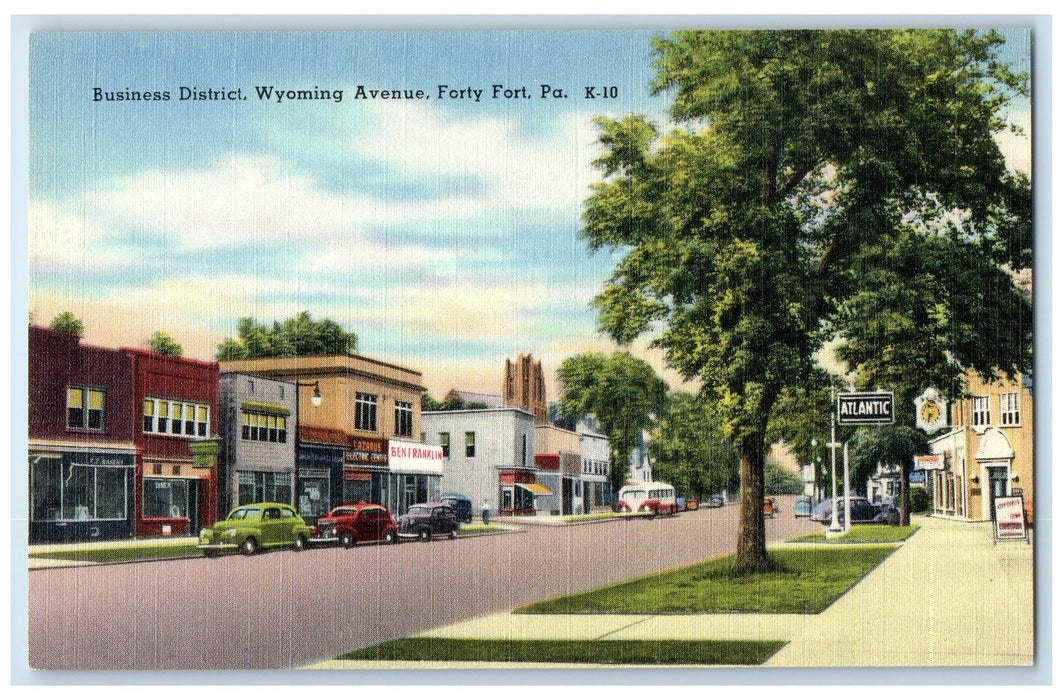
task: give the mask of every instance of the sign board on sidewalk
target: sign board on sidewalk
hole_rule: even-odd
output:
[[[837,394],[837,415],[839,424],[892,424],[894,420],[894,397],[893,392],[846,392]]]
[[[995,517],[994,532],[995,540],[1027,539],[1023,507],[1023,500],[1021,496],[1006,496],[994,498]]]

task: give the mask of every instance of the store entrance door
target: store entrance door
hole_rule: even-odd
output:
[[[990,486],[990,491],[992,515],[993,521],[996,521],[996,498],[1008,496],[1007,467],[991,467],[987,469]]]

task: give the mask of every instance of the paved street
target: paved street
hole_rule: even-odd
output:
[[[522,526],[522,531],[508,534],[386,546],[272,552],[253,557],[233,556],[131,564],[34,570],[29,573],[29,664],[35,669],[242,669],[298,667],[350,649],[512,609],[527,603],[619,581],[641,574],[690,564],[734,551],[738,507],[733,505],[720,509],[704,509],[667,519],[610,521],[563,527]],[[817,525],[792,517],[792,498],[782,498],[782,512],[766,522],[769,543],[818,529]]]

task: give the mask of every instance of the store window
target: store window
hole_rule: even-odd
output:
[[[1018,393],[1011,392],[1000,394],[1001,426],[1017,426],[1020,422]]]
[[[401,436],[412,436],[413,432],[413,406],[411,402],[401,401],[396,400],[395,405],[395,427],[396,435]]]
[[[356,395],[356,408],[355,427],[360,430],[373,431],[377,431],[377,395],[359,392]]]
[[[286,472],[258,472],[240,471],[238,475],[238,505],[268,501],[272,502],[291,503],[291,475]]]
[[[75,429],[89,429],[100,430],[104,429],[104,415],[105,393],[103,389],[72,385],[68,387],[67,414],[67,427]]]
[[[128,511],[127,490],[131,471],[128,467],[95,466],[72,463],[64,467],[61,458],[31,459],[30,480],[32,513],[31,518],[36,521],[89,520],[126,520]]]
[[[157,479],[144,479],[144,517],[171,518],[189,517],[189,503],[190,479]]]

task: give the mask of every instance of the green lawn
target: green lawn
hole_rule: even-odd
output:
[[[649,575],[618,584],[517,608],[516,613],[569,614],[596,613],[638,614],[726,613],[730,612],[819,613],[894,551],[895,546],[865,546],[840,548],[775,549],[768,552],[776,567],[773,571],[751,574],[736,574],[732,571],[734,556],[728,556],[688,567]]]
[[[162,543],[137,545],[124,544],[111,547],[86,547],[80,549],[74,546],[69,549],[57,550],[29,554],[29,558],[55,559],[104,563],[110,563],[178,557],[203,556],[193,543],[180,542],[171,544]]]
[[[917,526],[853,525],[851,529],[843,536],[832,538],[827,538],[824,533],[806,535],[794,538],[790,541],[795,542],[840,543],[844,544],[861,543],[878,543],[899,542],[905,540],[913,534],[918,528]]]
[[[336,658],[343,660],[472,662],[506,662],[628,665],[760,665],[786,643],[781,641],[681,640],[636,641],[632,640],[532,640],[510,639],[499,640],[411,637],[387,642],[346,653]]]
[[[616,518],[619,514],[612,512],[601,512],[597,513],[593,513],[577,515],[564,516],[562,520],[566,522],[581,522]]]

